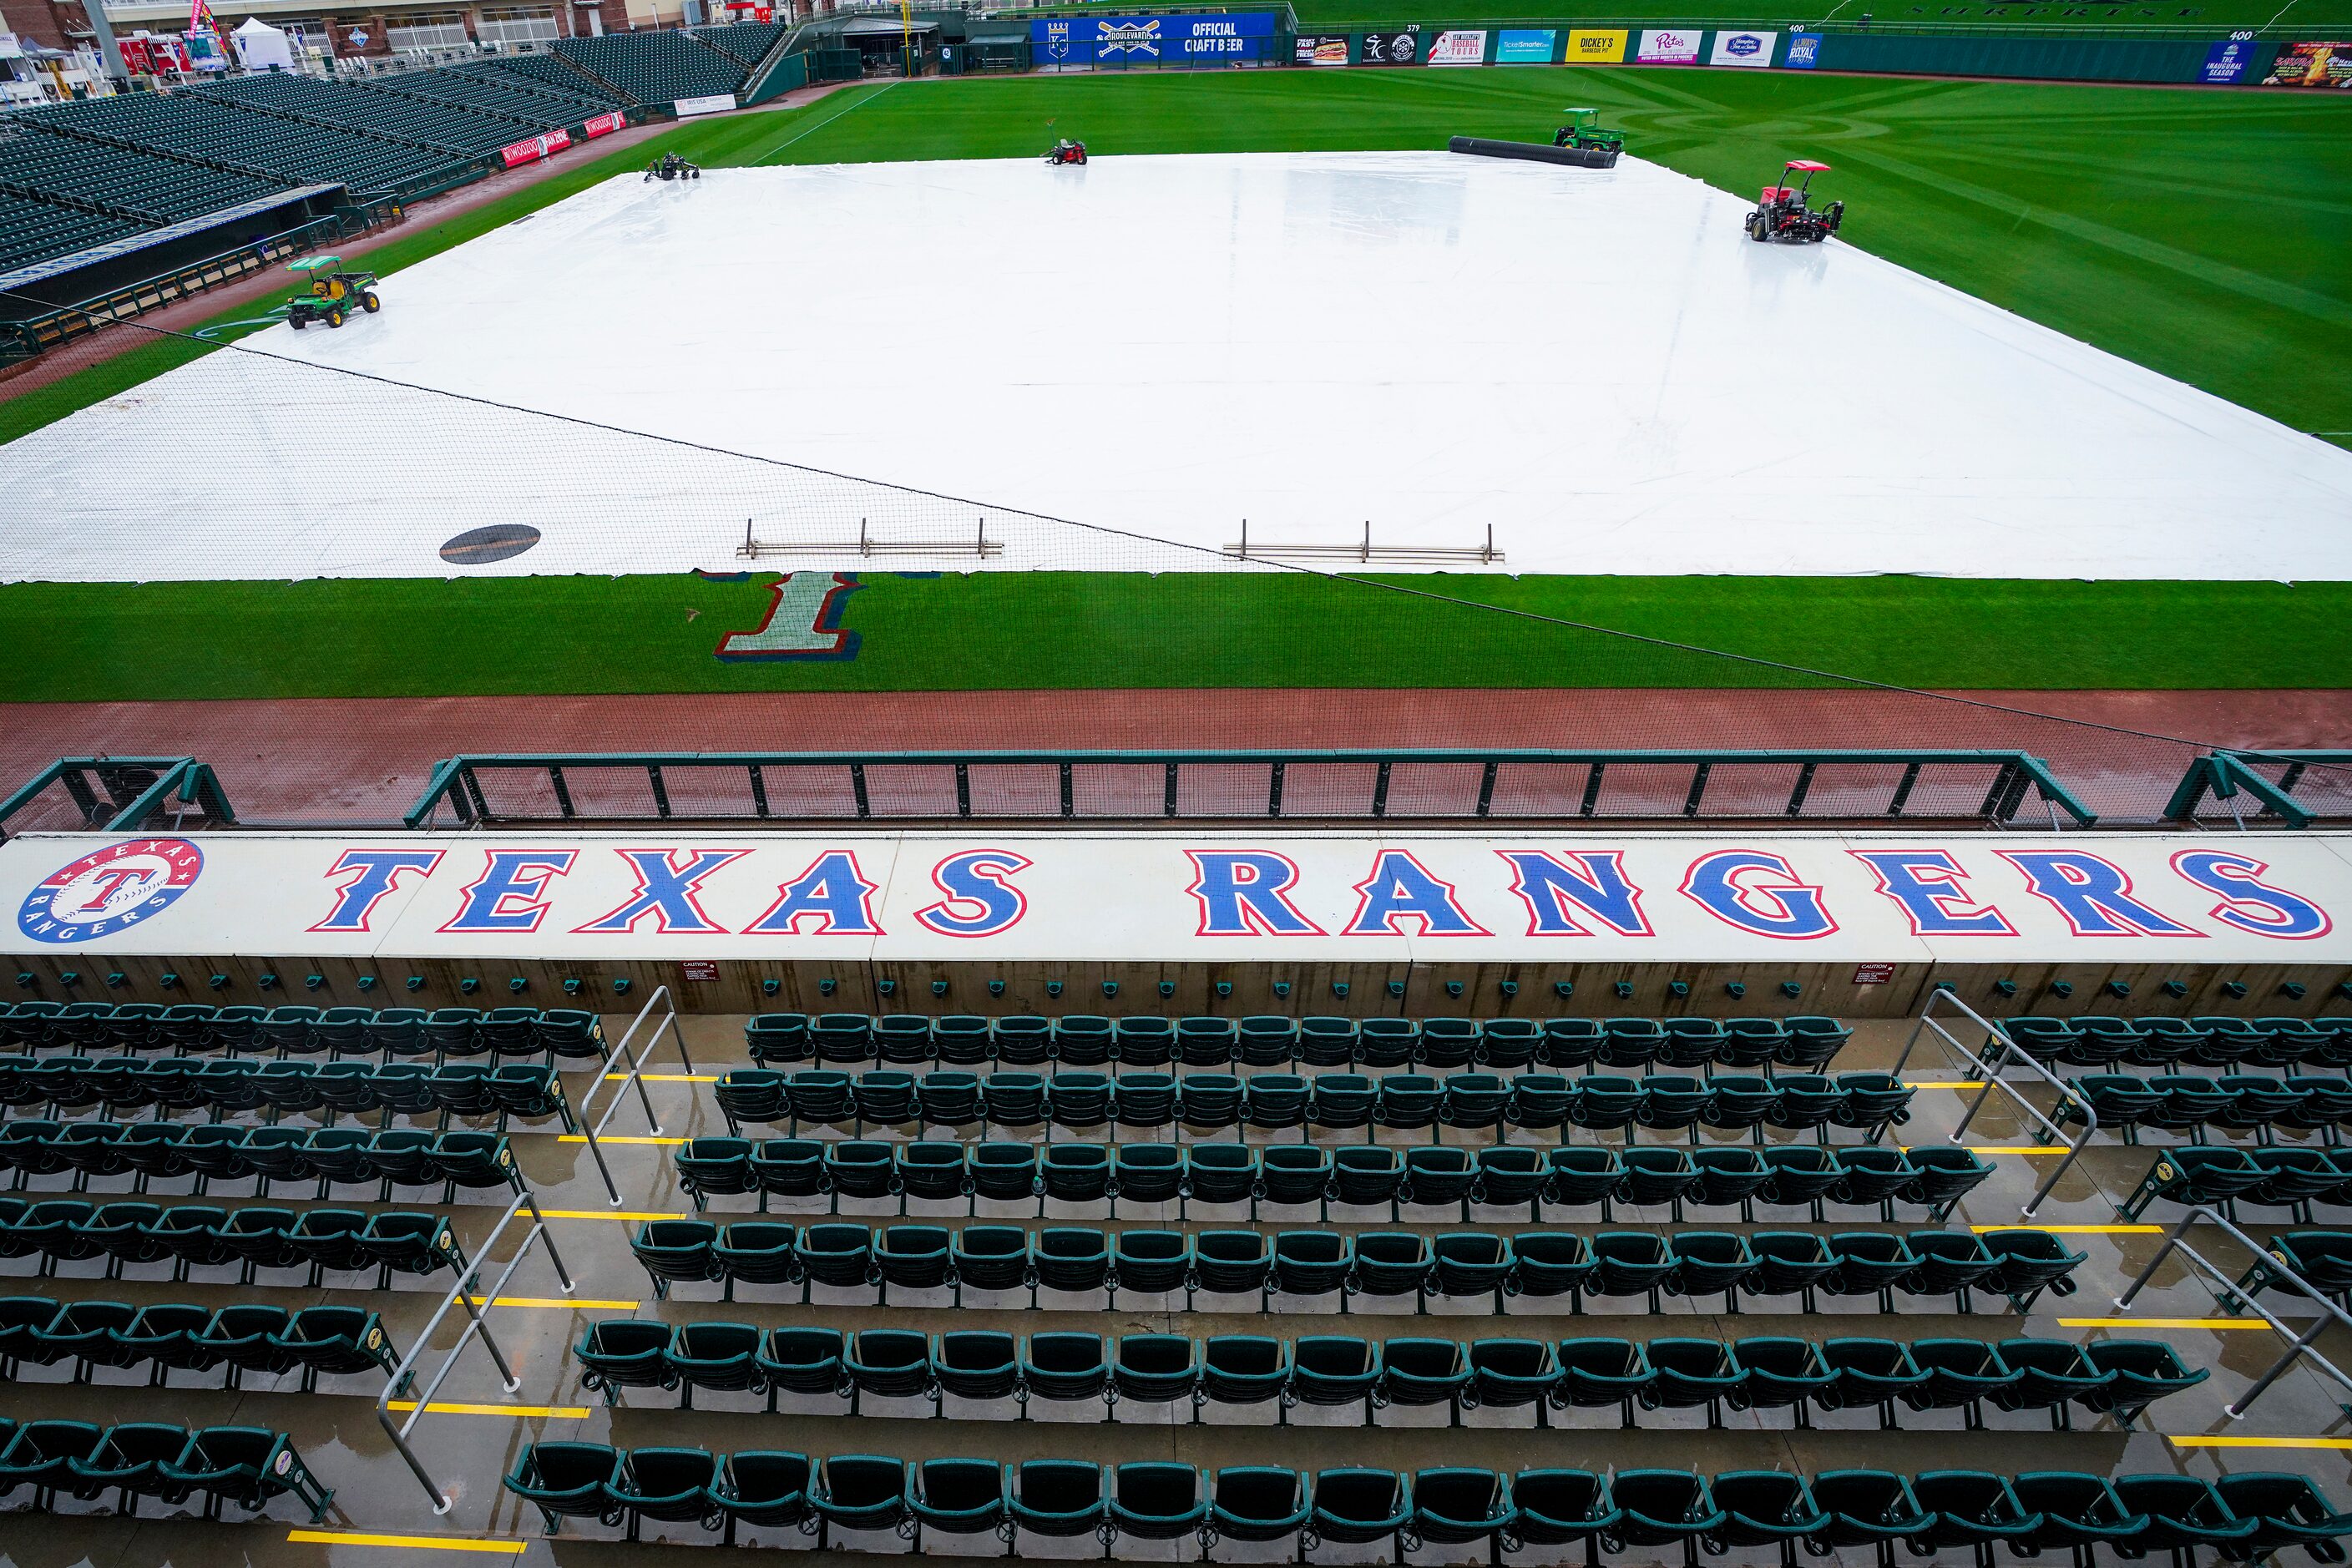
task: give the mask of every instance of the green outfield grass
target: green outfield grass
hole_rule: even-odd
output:
[[[1542,137],[1567,102],[1599,104],[1640,155],[1738,192],[1798,153],[1832,162],[1853,244],[2303,429],[2352,447],[2352,382],[2344,353],[2352,293],[2352,96],[1929,81],[1696,70],[1518,68],[1453,72],[1264,72],[929,82],[852,89],[793,110],[698,122],[400,240],[370,260],[386,274],[671,149],[709,165],[1034,155],[1054,124],[1107,153],[1441,147],[1449,134]],[[1723,661],[1629,655],[1621,644],[1426,601],[1361,609],[1356,591],[1255,578],[1122,579],[1025,575],[877,580],[849,603],[861,652],[844,662],[724,664],[711,655],[719,632],[756,625],[766,590],[688,577],[0,589],[0,629],[14,633],[0,689],[6,700],[505,692],[1178,685],[1736,685],[1789,679]],[[1944,687],[2284,687],[2352,684],[2347,585],[2063,584],[1898,579],[1423,579],[1423,588],[1513,596],[1543,612],[1877,679]],[[190,357],[189,345],[164,342],[0,405],[0,439],[37,426]]]
[[[1949,581],[1900,577],[1825,579],[1399,578],[1396,583],[1460,596],[1446,603],[1302,575],[1052,574],[864,577],[842,619],[862,646],[849,661],[726,662],[715,653],[727,634],[757,628],[769,610],[771,574],[735,582],[692,575],[107,584],[20,584],[0,589],[0,701],[744,691],[1191,687],[1799,687],[1833,684],[1784,670],[1492,612],[1486,604],[1887,683],[1977,689],[2328,687],[2352,668],[2352,584],[1987,582],[1957,595]]]

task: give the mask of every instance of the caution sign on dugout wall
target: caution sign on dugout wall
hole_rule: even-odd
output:
[[[448,838],[240,833],[197,837],[25,836],[0,846],[0,897],[19,953],[56,957],[215,952],[603,961],[730,958],[967,961],[1556,963],[2342,963],[2352,961],[2352,839],[2328,834],[2228,840],[2189,835],[2086,839],[2038,835],[1675,835],[813,833],[674,836],[489,833]]]

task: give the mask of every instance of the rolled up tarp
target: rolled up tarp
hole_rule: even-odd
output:
[[[1455,136],[1449,141],[1449,151],[1458,153],[1525,160],[1592,168],[1612,168],[1620,157],[1617,150],[1580,149],[1543,144]]]

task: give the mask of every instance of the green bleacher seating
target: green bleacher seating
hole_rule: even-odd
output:
[[[678,30],[662,30],[563,39],[551,52],[573,63],[636,102],[663,107],[678,99],[729,94],[740,90],[749,70],[744,64]]]

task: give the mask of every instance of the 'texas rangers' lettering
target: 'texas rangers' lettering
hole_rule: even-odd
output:
[[[1817,854],[1719,846],[1680,858],[1678,885],[1654,850],[1494,848],[1490,862],[1372,845],[1360,849],[1361,879],[1343,879],[1328,851],[1303,867],[1298,846],[1177,847],[1166,877],[1120,885],[1123,899],[1191,900],[1192,934],[1200,938],[1486,937],[1508,923],[1533,938],[1654,940],[1660,934],[1629,860],[1646,854],[1650,888],[1715,921],[1752,937],[1804,943],[1840,932],[1832,866],[1859,862],[1917,938],[2017,938],[2026,934],[2012,917],[2039,902],[2077,937],[2202,939],[2226,931],[2294,942],[2329,935],[2336,922],[2319,902],[2274,880],[2268,862],[2231,849],[2184,848],[2161,864],[2137,858],[2133,871],[2089,848],[2001,849],[1966,861],[1947,848],[1858,849],[1822,846]],[[884,889],[851,847],[635,847],[562,846],[450,850],[400,847],[343,849],[324,875],[330,889],[313,932],[373,931],[398,893],[425,897],[438,931],[488,934],[538,932],[561,902],[569,934],[625,939],[646,935],[884,936]],[[82,942],[154,917],[194,884],[204,857],[187,839],[137,838],[109,846],[60,867],[25,900],[19,927],[44,942]],[[982,940],[1014,930],[1054,883],[1021,851],[965,847],[885,874],[898,886],[928,877],[927,899],[908,918],[922,931]],[[1837,901],[1861,899],[1850,875]]]

